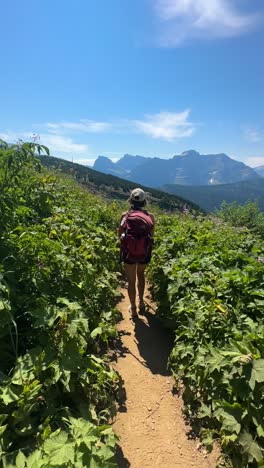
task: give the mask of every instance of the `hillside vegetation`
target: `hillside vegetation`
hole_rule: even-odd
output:
[[[248,201],[244,206],[239,205],[236,201],[230,204],[223,202],[221,206],[221,209],[218,213],[218,217],[228,223],[234,226],[239,227],[247,227],[251,232],[256,234],[264,240],[264,214],[263,212],[256,203]]]
[[[92,191],[96,193],[102,193],[106,197],[113,199],[127,200],[131,190],[137,187],[143,188],[148,194],[148,198],[152,205],[156,205],[165,210],[181,210],[186,205],[191,212],[204,212],[197,204],[186,200],[182,197],[168,194],[162,191],[143,186],[112,175],[107,175],[79,164],[74,163],[58,158],[47,156],[41,156],[41,161],[43,165],[54,170],[58,170],[71,175],[79,182],[88,187]]]
[[[223,201],[230,203],[236,202],[240,205],[243,205],[249,201],[257,202],[262,211],[264,211],[264,179],[262,178],[238,182],[230,184],[206,186],[189,186],[169,184],[161,187],[167,192],[187,199],[197,204],[207,212],[211,212],[220,208]]]

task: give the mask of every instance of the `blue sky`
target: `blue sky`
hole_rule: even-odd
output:
[[[40,135],[40,142],[48,145],[54,155],[89,164],[100,154],[116,160],[126,153],[168,158],[189,149],[195,149],[205,154],[223,152],[252,166],[264,164],[264,53],[264,2],[256,0],[63,0],[11,0],[1,5],[0,49],[1,53],[0,95],[0,137],[12,142],[20,138],[27,140],[34,134]]]

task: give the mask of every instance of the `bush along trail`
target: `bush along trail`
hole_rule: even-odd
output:
[[[203,443],[210,449],[215,439],[219,440],[225,453],[227,465],[238,467],[249,467],[264,466],[264,273],[264,242],[245,228],[234,228],[218,220],[203,219],[180,216],[168,217],[160,217],[156,233],[156,246],[150,268],[150,276],[153,296],[158,303],[160,317],[165,325],[171,329],[175,336],[174,346],[169,359],[170,366],[178,383],[183,380],[185,386],[183,395],[187,416],[200,419],[202,428],[201,435]]]
[[[119,379],[104,357],[109,339],[116,335],[115,325],[118,317],[118,312],[115,307],[117,300],[117,252],[115,234],[117,211],[115,204],[107,204],[78,187],[69,178],[57,177],[43,170],[34,154],[48,149],[32,144],[20,144],[10,147],[4,143],[0,142],[0,360],[0,467],[32,468],[58,466],[69,467],[115,467],[115,451],[116,437],[107,423],[113,411]]]

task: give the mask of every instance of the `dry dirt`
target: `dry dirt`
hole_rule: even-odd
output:
[[[190,428],[185,421],[182,413],[183,403],[181,397],[173,394],[173,378],[167,370],[167,360],[172,344],[171,336],[161,326],[155,315],[154,305],[147,301],[149,306],[143,317],[141,314],[138,319],[132,321],[128,311],[129,303],[126,289],[122,289],[124,297],[120,304],[120,310],[124,319],[118,325],[119,338],[117,349],[114,356],[114,366],[121,376],[123,380],[124,393],[113,427],[120,438],[120,449],[118,455],[118,466],[122,468],[126,467],[137,468],[161,467],[166,468],[174,467],[189,468],[215,468],[219,454],[217,448],[209,455],[200,447],[199,440],[190,438]]]

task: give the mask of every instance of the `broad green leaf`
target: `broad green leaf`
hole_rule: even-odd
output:
[[[247,432],[244,432],[239,436],[238,441],[242,448],[242,452],[248,454],[249,456],[249,462],[251,462],[255,461],[259,462],[263,461],[263,454],[261,448],[253,438],[251,434]]]
[[[100,468],[102,467],[100,459],[98,461],[98,457],[96,455],[92,455],[92,457],[89,464],[89,468]]]
[[[238,437],[236,433],[234,433],[230,435],[225,434],[221,435],[221,442],[223,446],[230,444],[230,442],[236,442]]]
[[[102,334],[102,328],[100,327],[95,328],[90,334],[91,338],[95,338],[97,336]]]
[[[2,436],[8,426],[6,425],[2,425],[4,426],[0,426],[0,436]]]
[[[68,334],[71,338],[74,338],[76,336],[78,329],[77,325],[74,321],[72,322],[67,326],[67,330]]]
[[[252,390],[254,390],[256,382],[260,383],[264,382],[264,359],[260,359],[256,360],[253,360],[253,362],[250,380],[249,381],[249,385]]]
[[[241,427],[241,425],[234,416],[222,410],[221,415],[222,427],[226,430],[232,433],[234,432],[237,434],[239,434]]]
[[[205,417],[211,418],[212,416],[212,412],[210,407],[204,404],[202,404],[200,410],[199,408],[198,417],[201,418],[207,418]]]
[[[16,467],[19,468],[24,468],[26,465],[26,458],[22,451],[19,451],[16,458]]]
[[[206,429],[202,429],[201,432],[201,439],[202,443],[206,446],[207,450],[211,451],[213,446],[214,441],[213,434],[214,436],[214,432],[211,430]]]
[[[44,443],[43,448],[45,452],[48,456],[50,465],[52,466],[69,462],[74,463],[74,445],[68,441],[68,435],[64,432],[59,430],[54,433],[47,439],[46,439]]]
[[[36,450],[27,457],[26,462],[27,463],[26,467],[29,468],[39,468],[45,465],[45,459],[47,462],[47,459],[40,450]]]
[[[256,430],[259,437],[264,437],[264,429],[263,425],[259,425],[261,424],[257,425]]]
[[[2,400],[5,405],[7,405],[16,401],[19,400],[20,397],[18,393],[16,393],[12,390],[11,386],[6,386],[8,387],[1,387],[0,390],[0,400]]]
[[[241,425],[242,409],[240,404],[236,403],[232,404],[232,405],[225,401],[216,402],[218,407],[214,412],[214,414],[218,420],[222,423],[222,428],[226,431],[233,433],[239,434],[241,429]]]

